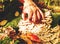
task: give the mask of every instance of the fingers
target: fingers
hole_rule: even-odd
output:
[[[35,12],[32,18],[32,21],[35,22],[36,22],[36,15]]]
[[[42,11],[39,9],[40,15],[42,18],[43,19],[44,19],[44,15]]]
[[[24,20],[28,19],[26,17],[26,13],[22,13],[22,16],[23,20]]]
[[[37,17],[39,21],[41,17],[40,14],[40,13],[41,12],[37,11]]]
[[[31,21],[32,21],[33,12],[31,11],[28,15],[28,20]]]
[[[35,22],[37,21],[37,12],[35,11],[32,17],[32,21]]]
[[[43,20],[44,18],[43,12],[39,9],[37,8],[33,9],[29,8],[30,9],[25,9],[23,13],[22,12],[22,16],[23,20],[28,20],[30,22],[35,22],[33,23],[40,22],[41,22],[42,18]],[[27,17],[26,18],[26,16],[27,16]]]
[[[33,22],[38,23],[36,22],[41,22],[42,19],[44,19],[44,16],[41,10],[36,10],[33,15],[32,20]]]

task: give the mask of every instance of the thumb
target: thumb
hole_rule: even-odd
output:
[[[25,20],[28,18],[26,17],[27,15],[27,13],[22,13],[22,19]]]

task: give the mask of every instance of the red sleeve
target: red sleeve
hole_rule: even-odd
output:
[[[17,0],[21,3],[24,3],[24,0]]]

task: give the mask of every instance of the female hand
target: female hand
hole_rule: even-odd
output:
[[[44,17],[43,13],[32,0],[29,1],[27,0],[24,2],[24,4],[22,16],[23,20],[27,20],[27,19],[31,22],[32,22],[36,23],[42,21],[40,20],[44,19]]]

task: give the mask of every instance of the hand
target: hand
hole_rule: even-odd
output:
[[[44,20],[44,16],[41,10],[37,7],[33,1],[26,1],[28,2],[24,2],[24,4],[22,16],[23,20],[27,20],[27,19],[32,22],[36,23],[37,21],[40,22],[43,18]]]

